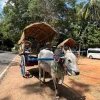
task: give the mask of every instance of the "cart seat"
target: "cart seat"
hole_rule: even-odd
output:
[[[38,65],[38,61],[36,56],[33,56],[29,55],[26,63],[26,66],[31,66]]]

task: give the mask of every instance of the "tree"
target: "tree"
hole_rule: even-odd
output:
[[[0,33],[2,33],[4,39],[9,39],[13,41],[15,44],[18,41],[22,33],[24,28],[28,25],[35,22],[39,22],[44,21],[48,23],[53,27],[56,29],[59,34],[54,40],[58,40],[56,41],[58,42],[54,41],[53,42],[54,45],[63,41],[64,39],[69,38],[73,38],[76,42],[81,44],[81,48],[86,48],[91,44],[92,38],[89,37],[95,37],[93,44],[98,43],[99,43],[99,39],[96,40],[97,36],[99,37],[100,27],[99,22],[100,24],[100,17],[99,19],[100,11],[96,8],[99,8],[100,7],[98,2],[100,1],[98,0],[87,0],[90,2],[84,2],[86,1],[77,4],[77,0],[8,0],[8,1],[6,4],[6,5],[3,10],[2,16],[0,17],[2,21],[0,23]]]
[[[5,39],[3,42],[3,46],[4,45],[10,48],[14,47],[14,46],[13,42],[9,39]]]
[[[100,7],[99,4],[100,4],[98,0],[88,0],[88,2],[84,2],[86,1],[80,3],[76,6],[77,14],[77,19],[78,17],[77,21],[78,23],[76,23],[76,26],[79,27],[79,30],[78,27],[76,33],[77,32],[78,32],[77,36],[79,36],[79,42],[82,42],[80,43],[81,47],[82,48],[89,48],[87,47],[91,46],[91,44],[95,45],[99,43],[99,39],[96,39],[96,36],[100,37],[99,32],[99,28],[96,27],[100,21],[100,10],[99,12],[97,8],[98,8]],[[81,24],[78,24],[79,22]],[[94,38],[94,39],[92,38],[93,36]],[[75,31],[74,29],[73,31]]]
[[[8,0],[8,3],[7,1],[6,5],[3,10],[3,14],[5,17],[3,23],[5,27],[5,32],[2,34],[5,34],[5,36],[10,36],[8,37],[12,40],[14,40],[12,41],[16,43],[19,39],[22,33],[24,28],[28,25],[30,24],[39,21],[37,22],[43,21],[44,16],[43,15],[42,13],[43,11],[41,8],[43,5],[42,6],[40,1],[42,0],[16,0],[18,1],[14,0]]]
[[[3,10],[4,19],[2,23],[3,24],[2,28],[4,29],[3,32],[4,36],[7,37],[12,38],[10,39],[14,41],[12,42],[17,42],[23,31],[24,27],[32,23],[37,22],[45,21],[54,27],[58,30],[58,32],[64,33],[66,28],[66,27],[70,26],[70,21],[68,21],[74,19],[72,18],[73,16],[72,12],[74,11],[74,8],[67,7],[66,2],[68,2],[68,0],[16,0],[18,1],[14,0],[8,0],[7,4],[6,5]],[[71,1],[69,4],[73,5],[72,4]],[[73,1],[75,0],[71,0]]]
[[[86,20],[87,19],[92,20],[90,21],[95,20],[96,20],[100,19],[100,10],[97,9],[100,9],[100,1],[98,0],[88,0],[88,2],[87,0],[80,11],[81,17],[81,18]]]

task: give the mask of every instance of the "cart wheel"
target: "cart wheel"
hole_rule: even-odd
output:
[[[23,77],[25,74],[25,56],[23,54],[21,57],[21,66],[20,64],[21,68],[21,73]]]

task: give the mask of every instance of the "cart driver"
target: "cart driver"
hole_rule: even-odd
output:
[[[47,42],[45,48],[45,49],[50,50],[51,48],[50,44],[51,43]]]

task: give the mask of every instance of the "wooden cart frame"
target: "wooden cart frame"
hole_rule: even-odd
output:
[[[44,44],[48,42],[51,43],[52,40],[55,35],[57,35],[57,31],[48,24],[44,22],[39,22],[41,23],[34,23],[29,25],[25,27],[21,37],[19,41],[18,42],[18,43],[21,48],[19,51],[20,51],[21,59],[21,63],[20,65],[21,69],[21,73],[23,77],[25,74],[25,66],[31,66],[29,65],[33,66],[38,64],[38,60],[41,60],[35,56],[31,56],[30,53],[31,52],[23,52],[25,51],[23,47],[22,49],[23,44],[25,47],[26,43],[28,46],[31,46],[31,43],[28,41],[27,40],[28,37],[32,37],[36,39],[39,44]],[[54,59],[49,59],[45,58],[44,60],[52,60]]]

